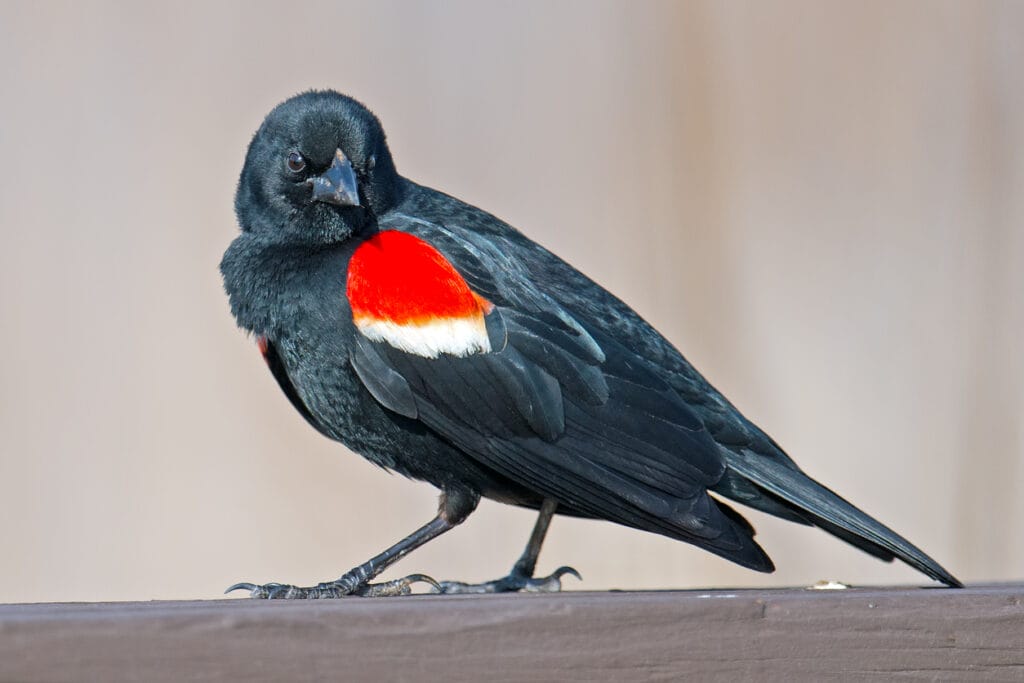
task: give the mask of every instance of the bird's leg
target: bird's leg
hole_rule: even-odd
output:
[[[247,590],[253,598],[280,599],[313,599],[336,598],[352,595],[373,597],[410,594],[412,583],[421,582],[437,585],[435,581],[428,576],[416,574],[392,581],[376,584],[368,583],[378,574],[409,552],[454,527],[439,515],[430,522],[376,556],[349,571],[336,580],[305,587],[276,583],[269,583],[260,585],[249,583],[237,583],[225,591]]]
[[[275,599],[316,599],[337,598],[353,595],[367,597],[385,597],[411,594],[411,585],[418,582],[430,584],[436,591],[441,585],[430,577],[422,574],[414,574],[395,580],[374,584],[368,583],[388,567],[413,550],[460,524],[475,508],[479,499],[479,495],[462,492],[444,492],[441,497],[438,514],[434,519],[394,545],[335,580],[308,587],[300,587],[286,584],[272,583],[259,585],[251,583],[238,583],[228,588],[226,592],[237,590],[248,590],[252,598]]]
[[[470,584],[454,581],[444,581],[433,589],[437,592],[446,594],[459,593],[490,593],[524,591],[531,592],[556,592],[561,590],[561,577],[566,574],[570,574],[580,579],[579,573],[571,567],[563,566],[547,577],[534,578],[533,575],[541,548],[553,515],[557,507],[557,502],[546,498],[541,506],[539,514],[526,548],[508,575],[502,578],[478,584]]]

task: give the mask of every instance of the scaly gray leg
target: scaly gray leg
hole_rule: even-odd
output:
[[[255,584],[246,582],[234,584],[225,591],[248,590],[252,598],[273,599],[314,599],[337,598],[351,595],[367,597],[385,597],[411,594],[411,585],[417,582],[428,583],[437,590],[441,587],[434,579],[422,574],[414,574],[403,578],[377,584],[368,583],[388,567],[413,550],[460,524],[476,507],[480,496],[463,492],[445,493],[441,496],[438,514],[434,519],[405,538],[364,563],[352,569],[336,580],[308,587],[300,587],[281,583]]]
[[[463,593],[492,593],[521,591],[534,592],[556,592],[561,590],[561,576],[569,574],[581,579],[579,573],[571,567],[565,566],[561,567],[547,577],[534,578],[533,575],[541,548],[553,515],[557,507],[557,502],[549,499],[545,499],[527,545],[523,553],[508,575],[499,579],[477,584],[471,584],[455,581],[444,581],[434,588],[434,592],[446,594]]]

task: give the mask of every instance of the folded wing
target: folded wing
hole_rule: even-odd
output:
[[[642,357],[595,329],[586,328],[531,281],[526,268],[483,237],[458,234],[434,223],[410,219],[390,223],[373,244],[358,247],[349,270],[349,296],[358,333],[350,361],[369,392],[386,408],[420,420],[482,464],[542,496],[555,499],[569,512],[602,518],[695,543],[745,566],[770,571],[771,562],[752,538],[753,530],[739,515],[706,494],[727,471],[717,445],[691,410]],[[424,329],[441,332],[427,344]],[[392,264],[393,268],[374,267],[373,260]]]

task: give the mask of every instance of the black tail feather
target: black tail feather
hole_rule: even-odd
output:
[[[770,457],[749,451],[739,452],[725,451],[726,461],[731,470],[767,492],[798,509],[814,524],[880,559],[889,561],[895,557],[930,577],[951,587],[962,587],[961,582],[913,544],[800,471]]]

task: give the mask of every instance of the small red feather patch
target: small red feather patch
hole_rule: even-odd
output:
[[[494,306],[472,291],[464,279],[437,249],[416,236],[397,231],[385,231],[373,236],[357,248],[350,261],[347,279],[347,294],[357,328],[370,339],[387,342],[400,349],[428,357],[437,357],[441,352],[461,356],[491,350],[483,318]]]
[[[268,355],[269,351],[269,343],[267,337],[264,335],[255,336],[257,345],[263,359],[269,364],[270,360]]]

